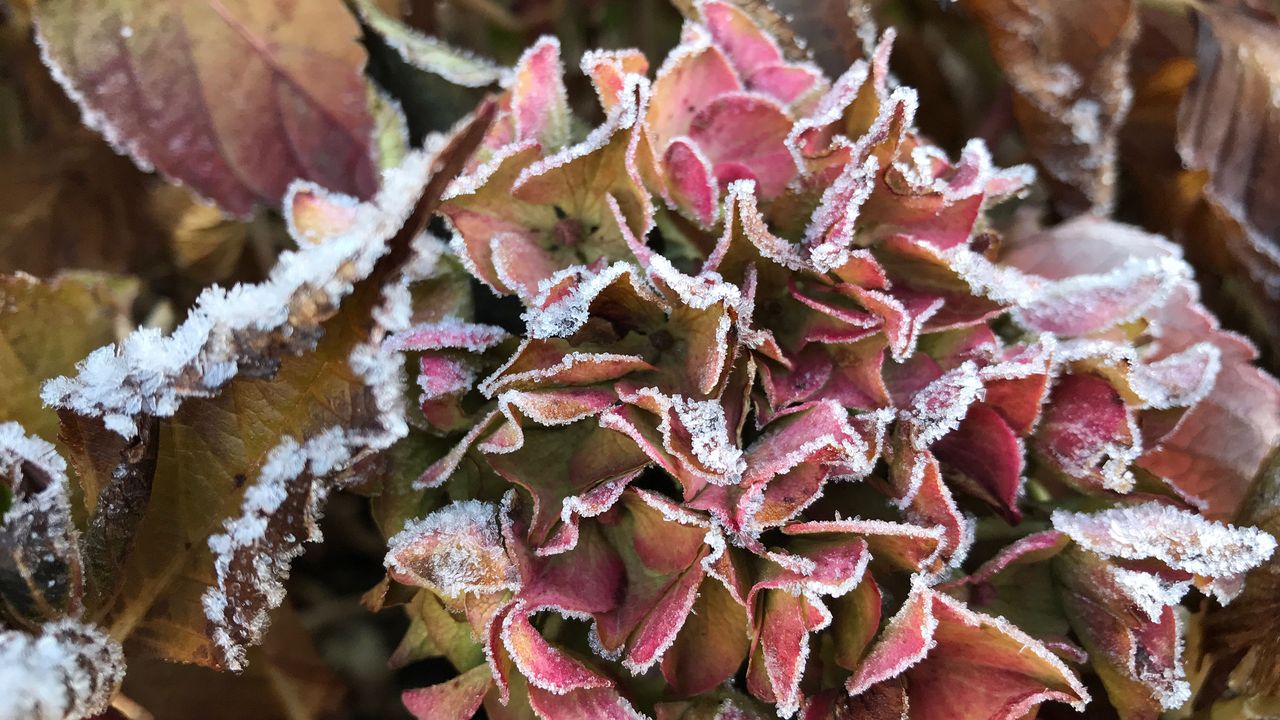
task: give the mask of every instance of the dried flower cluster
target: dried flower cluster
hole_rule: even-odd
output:
[[[418,481],[456,499],[392,537],[386,564],[394,580],[430,590],[484,646],[485,661],[451,681],[405,694],[418,717],[468,717],[484,702],[491,717],[516,717],[524,707],[545,718],[827,716],[1023,718],[1050,700],[1082,708],[1092,700],[1081,677],[1096,673],[1110,703],[1126,718],[1154,717],[1188,699],[1179,602],[1193,587],[1225,604],[1240,592],[1244,573],[1270,557],[1276,542],[1264,532],[1226,524],[1245,489],[1187,451],[1224,403],[1248,404],[1253,382],[1274,394],[1274,382],[1252,369],[1249,343],[1220,329],[1198,305],[1189,270],[1173,245],[1101,220],[1083,220],[1010,243],[1001,239],[984,212],[1031,182],[1029,168],[997,169],[978,140],[953,160],[913,130],[917,96],[886,72],[892,34],[834,82],[812,65],[787,61],[774,40],[731,4],[708,1],[651,80],[646,59],[635,51],[596,51],[581,59],[605,114],[604,124],[585,132],[568,108],[558,43],[543,39],[520,59],[481,149],[440,208],[455,231],[454,249],[474,278],[523,304],[524,336],[461,318],[414,327],[388,341],[420,362],[421,408],[429,429],[458,440]]]

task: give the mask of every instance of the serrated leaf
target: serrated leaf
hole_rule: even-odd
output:
[[[114,631],[165,658],[220,667],[243,668],[245,646],[261,640],[270,610],[280,604],[290,559],[310,536],[334,472],[349,465],[360,453],[385,447],[404,432],[397,404],[399,359],[375,345],[384,333],[383,291],[412,256],[412,242],[451,177],[480,138],[493,112],[487,108],[435,157],[420,157],[409,166],[421,173],[398,188],[400,212],[363,207],[364,224],[302,251],[293,261],[304,267],[312,254],[338,261],[308,267],[320,285],[296,275],[294,290],[277,297],[284,317],[312,323],[320,340],[310,351],[292,356],[268,339],[281,328],[257,323],[257,336],[246,324],[236,336],[239,346],[215,343],[230,363],[245,362],[248,347],[267,363],[250,376],[240,375],[216,388],[183,395],[158,419],[155,483],[135,539],[135,550],[120,570],[120,593],[90,609]],[[317,307],[312,293],[335,281],[343,288]],[[192,326],[208,332],[211,327],[193,315],[170,342],[179,343]],[[341,254],[371,250],[362,262]],[[196,358],[212,346],[197,344]],[[105,362],[118,362],[109,348]],[[147,416],[126,420],[126,427]]]
[[[377,188],[377,170],[372,146],[373,125],[362,72],[366,57],[358,41],[359,27],[340,0],[319,0],[303,3],[243,0],[167,0],[145,3],[134,0],[111,0],[88,5],[70,0],[42,0],[34,5],[38,36],[55,75],[81,107],[86,121],[144,168],[153,168],[209,197],[231,213],[244,216],[257,204],[278,205],[294,178],[310,179],[334,190],[368,199]]]

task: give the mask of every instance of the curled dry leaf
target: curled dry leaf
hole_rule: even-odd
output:
[[[1132,93],[1127,80],[1129,54],[1138,32],[1135,0],[1103,0],[1089,4],[1087,12],[1074,4],[1043,0],[964,0],[961,5],[974,14],[986,31],[992,52],[1014,90],[1014,113],[1031,154],[1049,178],[1056,208],[1066,217],[1085,212],[1107,215],[1115,202],[1117,135],[1131,104]]]
[[[363,71],[366,55],[358,41],[360,28],[341,0],[316,0],[298,4],[281,0],[164,0],[160,2],[113,0],[88,5],[72,0],[41,0],[34,5],[38,38],[53,74],[82,109],[85,123],[101,132],[120,152],[129,154],[143,169],[155,168],[168,177],[182,182],[235,215],[246,215],[258,204],[277,206],[295,177],[311,180],[329,188],[364,198],[372,197],[378,183],[371,114]]]
[[[1198,4],[1197,75],[1184,97],[1178,121],[1178,150],[1186,165],[1208,171],[1207,195],[1241,225],[1244,231],[1239,238],[1225,232],[1222,237],[1202,238],[1200,242],[1230,241],[1229,249],[1255,282],[1265,288],[1273,314],[1280,304],[1280,102],[1280,27],[1273,19],[1249,15],[1248,10]]]
[[[65,462],[52,445],[36,437],[28,436],[18,423],[6,422],[0,425],[0,489],[8,501],[0,525],[0,610],[8,626],[29,627],[80,611],[82,593],[80,559],[76,528],[72,521]]]

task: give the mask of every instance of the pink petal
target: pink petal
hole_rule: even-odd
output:
[[[793,103],[818,87],[823,80],[821,72],[811,66],[777,63],[756,68],[746,76],[746,84],[751,90],[763,93],[788,104]]]
[[[783,54],[777,44],[767,35],[743,12],[729,3],[714,1],[702,3],[702,19],[717,45],[722,48],[743,75],[748,76],[761,67],[780,63]]]
[[[703,576],[701,566],[695,566],[684,573],[666,592],[660,599],[644,622],[638,627],[629,644],[629,649],[624,663],[628,668],[643,671],[662,658],[690,616]]]
[[[846,689],[850,695],[858,695],[879,682],[897,677],[908,668],[923,659],[931,647],[937,622],[933,615],[931,599],[928,592],[921,592],[914,590],[895,616],[889,620],[879,640],[866,655],[855,672],[846,682]]]
[[[911,711],[923,717],[950,717],[959,720],[1016,719],[1025,717],[1046,700],[1062,701],[1082,711],[1090,697],[1076,675],[1043,645],[1002,619],[973,612],[948,596],[935,593],[933,597],[933,613],[937,623],[933,636],[934,646],[924,661],[907,672]]]
[[[784,142],[792,122],[776,103],[761,96],[735,93],[714,98],[698,111],[692,120],[689,135],[710,161],[720,182],[725,185],[733,179],[747,178],[757,181],[759,197],[766,199],[778,196],[795,175],[797,168]]]
[[[1121,397],[1109,383],[1096,375],[1064,375],[1055,385],[1036,436],[1035,446],[1042,457],[1072,480],[1087,487],[1124,491],[1131,487],[1133,480],[1126,467],[1133,459],[1135,437],[1129,411]]]
[[[607,114],[620,104],[626,74],[646,75],[648,68],[648,60],[640,51],[632,49],[622,50],[599,50],[587,53],[583,58],[583,70],[591,79],[603,108]]]
[[[765,596],[761,622],[757,631],[759,653],[753,656],[753,665],[756,657],[762,658],[764,672],[770,686],[768,690],[758,688],[753,692],[763,699],[776,702],[780,714],[786,715],[795,711],[800,704],[799,684],[809,653],[809,633],[811,629],[808,604],[803,596],[796,596],[784,591],[769,591]]]
[[[1048,394],[1053,351],[1038,343],[1015,351],[1001,362],[981,370],[985,388],[984,402],[998,413],[1019,436],[1029,434],[1040,418],[1042,406]]]
[[[460,349],[478,353],[496,346],[509,337],[508,333],[501,328],[488,325],[465,323],[450,320],[448,321],[419,325],[391,336],[384,343],[385,348],[392,351],[419,351],[449,349]]]
[[[550,645],[528,621],[525,611],[519,607],[505,618],[502,629],[503,642],[520,671],[529,680],[531,693],[535,687],[559,694],[578,689],[607,688],[613,686],[611,681]]]
[[[932,567],[943,547],[943,532],[941,528],[877,520],[851,519],[853,520],[815,521],[792,524],[783,528],[783,532],[789,535],[814,535],[825,534],[858,536],[865,540],[874,558],[890,562],[904,570],[915,572],[925,571]]]
[[[318,243],[343,233],[352,227],[357,219],[358,203],[352,198],[333,195],[309,184],[302,184],[286,196],[283,211],[292,235],[301,241]]]
[[[675,50],[660,70],[653,84],[652,100],[648,108],[646,124],[654,150],[660,153],[665,152],[666,146],[672,139],[689,133],[693,118],[699,109],[716,97],[741,90],[742,86],[728,59],[720,49],[714,46],[698,47],[683,45]]]
[[[534,711],[545,720],[638,720],[642,717],[628,701],[611,688],[587,689],[576,690],[565,694],[558,694],[530,686],[529,691],[529,702]]]
[[[958,428],[933,445],[933,450],[943,467],[944,475],[967,491],[992,505],[1013,525],[1020,521],[1021,513],[1017,506],[1021,485],[1021,475],[1023,467],[1022,444],[1012,430],[999,414],[986,405],[980,403],[972,406]]]
[[[537,140],[546,151],[556,149],[567,140],[569,109],[563,78],[564,71],[560,56],[560,44],[555,38],[543,37],[525,52],[517,64],[511,92],[511,103],[515,124],[517,141]]]
[[[681,207],[688,209],[694,219],[706,227],[713,225],[716,219],[719,197],[719,186],[710,162],[697,146],[689,138],[681,136],[674,139],[668,146],[663,158],[663,166],[672,199]]]

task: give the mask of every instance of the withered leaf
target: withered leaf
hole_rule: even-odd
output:
[[[368,199],[377,188],[377,169],[372,144],[373,128],[362,71],[367,57],[358,41],[359,26],[340,0],[313,0],[306,2],[239,0],[112,0],[87,4],[71,0],[41,0],[34,5],[38,36],[53,72],[84,112],[84,120],[145,168],[153,168],[188,185],[232,213],[244,216],[257,204],[278,205],[293,178],[309,179],[335,190]]]
[[[340,680],[317,652],[314,642],[296,613],[287,605],[272,613],[272,631],[262,646],[249,649],[249,668],[239,676],[195,666],[175,664],[148,656],[135,646],[125,644],[131,664],[122,692],[158,719],[179,718],[186,720],[224,720],[228,718],[252,718],[256,720],[310,720],[339,717],[345,690]]]
[[[1228,248],[1255,281],[1265,288],[1273,304],[1280,300],[1280,103],[1280,25],[1269,19],[1252,17],[1243,10],[1206,5],[1198,6],[1200,22],[1197,37],[1198,74],[1184,96],[1178,122],[1178,151],[1186,164],[1208,171],[1207,195],[1244,228],[1243,241]]]
[[[63,413],[69,432],[87,431],[93,433],[93,438],[77,438],[78,442],[67,441],[80,461],[75,467],[85,467],[91,474],[105,468],[105,463],[91,461],[83,457],[85,452],[97,451],[106,459],[106,453],[115,453],[119,460],[99,492],[93,492],[85,486],[85,478],[78,478],[84,498],[93,502],[87,528],[80,539],[85,571],[86,593],[94,600],[100,600],[119,589],[115,585],[122,579],[117,571],[131,553],[136,532],[149,503],[157,460],[159,423],[153,420],[141,436],[132,442],[126,442],[103,428],[88,429],[98,421]]]
[[[1014,114],[1030,151],[1049,179],[1056,209],[1067,216],[1088,212],[1108,214],[1115,200],[1117,134],[1132,101],[1127,77],[1128,59],[1138,31],[1135,0],[1103,0],[1089,4],[1086,12],[1078,5],[1047,0],[963,0],[962,5],[976,17],[987,34],[991,50],[1014,91]]]
[[[412,242],[444,190],[486,128],[492,110],[482,109],[475,120],[432,157],[419,156],[400,171],[419,174],[387,187],[409,196],[397,213],[362,206],[354,224],[293,256],[300,267],[321,271],[318,284],[347,283],[330,304],[310,304],[318,287],[303,282],[277,300],[316,325],[309,333],[320,338],[312,350],[293,356],[288,345],[272,346],[270,336],[283,328],[246,323],[233,331],[214,329],[196,354],[212,351],[231,362],[242,361],[245,348],[264,348],[256,376],[243,373],[200,393],[175,395],[166,415],[129,417],[125,425],[136,429],[148,422],[158,423],[154,481],[149,504],[138,527],[133,550],[119,570],[119,592],[89,610],[114,633],[167,659],[241,670],[246,662],[245,646],[262,640],[270,611],[281,603],[290,560],[312,535],[333,475],[366,452],[385,447],[406,432],[399,402],[399,358],[379,349],[384,319],[384,290],[412,256]],[[310,261],[344,251],[355,256],[337,255],[332,264]],[[190,318],[172,336],[180,340],[194,322]],[[252,308],[260,315],[272,312],[267,305]],[[99,453],[102,462],[114,463],[109,453]]]
[[[80,558],[76,542],[76,530],[71,518],[65,462],[51,444],[25,433],[17,422],[0,423],[0,494],[5,499],[3,515],[0,519],[0,615],[8,624],[35,629],[43,622],[52,621],[79,609],[81,598]]]
[[[1242,593],[1229,606],[1210,605],[1204,618],[1205,650],[1215,656],[1212,674],[1225,676],[1241,665],[1243,670],[1240,691],[1250,695],[1280,695],[1280,614],[1280,556],[1273,556],[1270,560],[1247,575]],[[1252,525],[1280,537],[1280,449],[1276,449],[1263,465],[1237,520],[1241,524]]]

